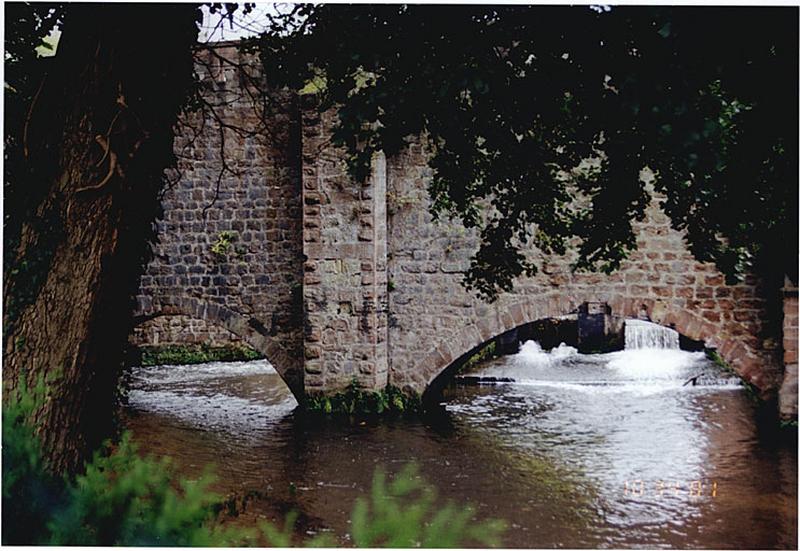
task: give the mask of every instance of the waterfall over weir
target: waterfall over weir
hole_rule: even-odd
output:
[[[679,349],[679,335],[677,331],[657,324],[641,320],[633,319],[625,319],[625,349]]]

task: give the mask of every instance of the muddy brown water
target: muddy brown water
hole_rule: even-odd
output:
[[[449,388],[438,411],[413,419],[346,421],[303,416],[283,383],[266,361],[135,368],[125,417],[144,453],[172,456],[181,475],[198,476],[209,462],[215,465],[217,491],[226,495],[255,496],[244,509],[250,517],[278,520],[289,509],[300,511],[302,532],[332,531],[341,545],[349,544],[348,520],[355,498],[367,494],[376,467],[394,474],[411,461],[419,465],[422,476],[435,487],[441,500],[473,504],[479,518],[503,518],[508,524],[503,546],[519,548],[797,548],[797,440],[790,433],[775,430],[774,420],[761,420],[760,410],[742,387],[699,354],[673,350],[634,350],[586,357],[564,347],[547,353],[529,341],[517,355],[500,358],[481,368],[479,375],[510,377],[514,383]],[[683,384],[696,375],[696,385]]]

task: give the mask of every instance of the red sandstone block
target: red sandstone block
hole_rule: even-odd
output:
[[[667,286],[652,286],[651,290],[653,294],[659,297],[666,298],[673,296],[672,288]]]
[[[694,297],[694,289],[689,286],[683,286],[675,288],[674,293],[675,297],[681,298],[690,299]]]
[[[719,326],[707,320],[701,323],[700,333],[703,337],[704,340],[714,339],[714,337],[720,333]]]
[[[519,326],[525,321],[521,305],[519,304],[514,304],[510,309],[510,313],[513,320],[515,326]]]
[[[798,363],[798,353],[797,349],[784,349],[784,363],[789,364]]]
[[[695,296],[700,299],[707,298],[712,298],[714,293],[712,287],[705,287],[699,286],[695,288]]]
[[[724,284],[724,279],[722,275],[714,274],[716,275],[706,275],[704,279],[706,285],[715,286],[719,286]]]
[[[707,320],[713,322],[720,322],[721,318],[719,312],[714,311],[710,310],[704,310],[702,313],[703,317]]]
[[[758,316],[758,311],[754,310],[737,310],[733,312],[734,320],[740,322],[752,322],[756,320]]]

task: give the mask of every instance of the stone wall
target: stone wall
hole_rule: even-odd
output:
[[[386,226],[386,166],[382,155],[373,160],[373,172],[366,182],[358,183],[348,177],[342,152],[329,145],[333,112],[318,116],[313,97],[308,96],[304,107],[303,144],[304,251],[306,258],[304,282],[304,306],[306,319],[305,370],[306,392],[339,390],[355,379],[364,387],[372,389],[383,388],[387,385],[388,368],[386,295],[387,291],[386,266],[387,245]]]
[[[570,273],[571,257],[533,257],[542,269],[538,276],[517,281],[513,293],[503,295],[493,304],[482,303],[460,286],[462,275],[477,244],[475,237],[457,224],[433,221],[427,210],[429,204],[426,189],[432,175],[424,148],[417,142],[388,162],[387,195],[389,234],[389,279],[392,283],[389,304],[389,382],[418,391],[426,389],[455,360],[491,338],[524,323],[574,312],[582,302],[608,302],[614,314],[633,317],[644,314],[656,322],[673,327],[684,335],[716,348],[742,377],[764,391],[775,391],[783,375],[779,359],[780,313],[774,289],[750,275],[739,285],[726,285],[723,277],[711,264],[695,262],[678,232],[671,230],[668,219],[659,206],[663,198],[655,198],[644,221],[635,225],[639,247],[615,274]]]
[[[783,291],[783,360],[785,367],[784,375],[779,395],[779,407],[781,417],[785,419],[797,419],[798,409],[798,288],[787,279]]]
[[[460,285],[478,239],[456,223],[431,219],[427,187],[432,177],[423,143],[415,141],[393,158],[374,157],[371,176],[360,184],[347,175],[343,152],[329,144],[335,113],[317,114],[313,96],[276,96],[280,109],[263,122],[246,89],[248,77],[218,56],[238,61],[238,52],[229,44],[207,54],[207,97],[219,104],[218,114],[225,124],[260,129],[249,136],[227,130],[223,137],[213,117],[203,126],[196,117],[185,122],[201,131],[184,130],[175,141],[181,155],[179,180],[166,194],[155,257],[142,279],[137,314],[146,323],[136,331],[138,342],[203,335],[198,319],[223,328],[265,355],[276,366],[296,395],[336,392],[355,379],[368,389],[383,388],[388,382],[420,393],[441,381],[454,361],[491,339],[522,324],[575,312],[582,302],[607,302],[616,316],[646,316],[719,350],[740,376],[768,394],[778,389],[784,376],[781,354],[791,357],[791,347],[781,338],[782,324],[792,316],[783,316],[776,285],[749,276],[739,285],[728,285],[713,265],[695,261],[661,209],[662,198],[656,197],[642,222],[636,224],[639,247],[614,275],[570,273],[571,257],[533,257],[542,270],[536,277],[518,280],[514,291],[487,305]],[[224,173],[217,188],[222,153],[235,173]],[[784,332],[796,341],[796,319]],[[172,326],[184,319],[188,333]]]
[[[163,315],[136,325],[129,341],[136,346],[151,345],[156,346],[198,344],[204,344],[214,347],[218,347],[242,343],[241,338],[220,326],[202,319],[198,319],[183,315]]]
[[[192,341],[200,334],[190,325],[204,322],[221,327],[268,357],[295,391],[302,392],[302,295],[302,222],[301,217],[299,108],[293,96],[273,94],[281,107],[264,121],[264,108],[247,91],[252,82],[263,84],[256,64],[240,57],[235,45],[222,44],[203,53],[203,62],[199,67],[204,78],[206,100],[213,105],[222,124],[230,127],[222,132],[214,115],[184,117],[183,127],[174,144],[179,156],[177,182],[163,195],[164,218],[158,222],[159,241],[154,248],[154,257],[142,278],[136,314],[148,322],[134,333],[138,343],[154,343],[166,337],[171,341],[182,334]],[[175,320],[193,320],[185,332],[174,326]],[[230,170],[221,174],[223,153]],[[210,338],[221,338],[219,331]]]

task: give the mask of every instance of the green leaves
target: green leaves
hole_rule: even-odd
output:
[[[125,433],[117,445],[106,444],[85,467],[85,472],[73,480],[52,476],[44,462],[40,442],[35,433],[34,414],[44,402],[47,392],[45,381],[41,378],[35,387],[28,389],[23,381],[6,399],[3,408],[3,544],[96,545],[143,545],[202,546],[240,544],[251,539],[252,531],[212,526],[217,496],[208,490],[213,478],[209,471],[197,481],[177,479],[168,459],[140,458],[129,433]]]
[[[421,407],[419,396],[407,394],[396,387],[389,385],[384,389],[373,391],[365,390],[357,380],[353,379],[344,390],[331,396],[308,396],[305,406],[311,413],[342,414],[352,416],[399,414],[418,411]]]
[[[358,547],[451,548],[468,545],[500,546],[500,537],[506,526],[502,521],[493,520],[480,522],[474,520],[475,511],[470,507],[460,507],[448,502],[436,511],[436,494],[432,487],[426,485],[419,476],[417,467],[411,463],[388,483],[384,473],[379,469],[375,473],[369,498],[358,498],[351,515],[353,543]]]
[[[266,72],[287,85],[325,76],[320,108],[338,107],[339,118],[333,142],[348,149],[351,174],[365,178],[372,153],[383,148],[388,156],[402,148],[407,137],[423,135],[432,146],[430,196],[433,216],[449,216],[481,231],[481,244],[465,277],[465,284],[490,300],[511,287],[516,278],[534,272],[525,248],[530,236],[544,254],[559,254],[571,237],[578,237],[576,269],[616,270],[636,243],[630,220],[641,219],[650,197],[638,175],[645,166],[657,173],[656,190],[667,195],[665,206],[676,229],[687,229],[687,240],[699,259],[719,259],[719,267],[734,276],[741,262],[721,262],[727,240],[733,240],[733,250],[748,251],[770,269],[795,273],[796,233],[785,247],[769,219],[785,229],[797,227],[797,89],[797,28],[793,16],[781,9],[616,8],[599,13],[585,7],[507,6],[320,6],[305,6],[302,32],[264,35],[264,44],[280,44],[285,56],[264,58]],[[584,160],[602,153],[607,158],[584,189],[590,204],[585,212],[571,207],[582,182],[560,180],[559,172],[572,173]],[[769,199],[752,208],[754,190]],[[369,74],[369,86],[353,78]],[[748,234],[737,229],[744,222],[753,230]],[[490,204],[494,216],[476,207]]]
[[[86,467],[85,473],[76,477],[68,487],[64,506],[57,511],[47,524],[51,545],[127,545],[214,546],[235,544],[251,537],[251,533],[243,530],[213,526],[214,506],[220,498],[208,489],[214,479],[209,470],[198,480],[177,479],[177,489],[172,486],[175,475],[168,459],[140,458],[129,434],[125,433],[113,451],[110,446],[96,452],[93,459]]]
[[[199,480],[178,479],[168,458],[140,457],[129,433],[125,433],[117,444],[106,443],[86,465],[85,472],[71,479],[52,477],[43,462],[40,444],[34,433],[33,414],[44,403],[47,388],[42,378],[32,390],[22,384],[8,396],[3,408],[3,544],[15,544],[161,546],[229,546],[252,545],[261,540],[278,547],[290,547],[303,536],[296,535],[297,512],[288,513],[281,529],[267,522],[259,523],[258,529],[223,526],[216,517],[221,498],[209,490],[214,478],[208,468]],[[389,482],[380,469],[376,470],[369,498],[358,498],[353,508],[351,521],[353,542],[359,547],[461,547],[465,545],[498,546],[505,523],[495,520],[476,522],[474,509],[449,503],[439,506],[434,489],[423,482],[414,465],[409,465]],[[407,405],[395,391],[380,395],[381,406],[402,411]],[[330,547],[336,543],[330,534],[322,534],[302,542],[305,546]]]

